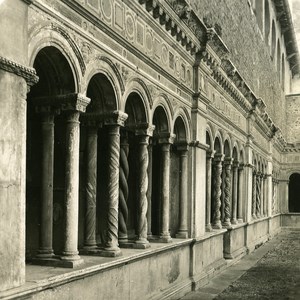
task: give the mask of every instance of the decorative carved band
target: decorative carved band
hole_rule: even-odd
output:
[[[8,72],[12,73],[24,78],[29,86],[32,86],[37,83],[39,79],[36,73],[35,69],[24,66],[13,61],[12,61],[0,56],[0,69],[4,70]]]

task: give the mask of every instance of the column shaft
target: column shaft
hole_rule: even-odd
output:
[[[212,230],[211,223],[211,193],[212,169],[212,158],[211,154],[209,154],[206,159],[206,231],[210,231]]]
[[[78,209],[79,187],[79,116],[80,112],[74,111],[76,112],[69,112],[67,116],[66,133],[66,162],[65,185],[65,203],[66,211],[65,242],[64,246],[62,259],[69,260],[76,260],[80,259],[77,248],[78,244]]]
[[[119,132],[120,126],[118,125],[107,125],[108,131],[108,147],[109,151],[108,164],[108,187],[107,192],[108,196],[107,211],[107,228],[105,246],[104,250],[116,255],[120,253],[120,250],[118,246],[118,216],[119,194],[119,169],[120,147],[120,136]]]
[[[176,236],[178,238],[187,238],[188,236],[187,219],[187,192],[188,192],[187,188],[188,172],[187,173],[188,165],[188,151],[183,149],[180,153],[180,172],[181,170],[180,179],[180,223],[178,232]]]
[[[54,115],[51,113],[46,113],[42,115],[42,138],[43,142],[42,151],[42,187],[41,196],[42,200],[41,209],[41,217],[40,240],[40,245],[37,257],[45,258],[54,256],[53,255],[52,241],[53,237],[53,183],[54,161]]]
[[[254,170],[253,174],[252,187],[252,219],[256,219],[256,174]]]
[[[98,131],[98,127],[88,127],[87,132],[87,154],[86,191],[86,205],[85,228],[85,248],[96,248],[96,205],[97,183],[97,149]]]
[[[147,239],[147,214],[148,204],[147,200],[148,180],[148,165],[149,161],[148,152],[149,136],[139,136],[139,140],[138,165],[138,191],[137,195],[138,203],[138,222],[137,235],[137,239],[136,243],[145,245],[149,243]]]
[[[235,164],[233,170],[233,188],[232,211],[232,224],[237,224],[237,211],[238,193],[238,165]]]
[[[260,211],[261,197],[261,191],[260,174],[257,174],[256,179],[256,217],[259,218],[261,217]]]
[[[238,197],[237,202],[238,210],[237,214],[238,222],[241,223],[243,222],[243,209],[244,191],[244,178],[243,167],[240,167],[238,170]]]
[[[231,221],[230,223],[231,215],[231,202],[232,192],[231,181],[232,177],[231,170],[231,165],[232,163],[230,158],[230,161],[225,161],[225,169],[224,188],[224,219],[223,226],[227,227],[231,226]]]
[[[170,169],[170,144],[166,143],[161,145],[162,162],[161,195],[162,218],[162,225],[160,238],[163,240],[167,241],[171,241],[171,239],[169,229],[169,195],[170,191],[169,191]]]
[[[128,184],[129,168],[128,158],[129,150],[128,138],[126,134],[122,135],[121,134],[120,155],[120,162],[119,185],[119,222],[119,234],[118,239],[120,244],[128,242],[127,226],[128,214],[128,210],[127,203],[129,192]]]
[[[148,203],[147,216],[147,221],[148,227],[147,225],[148,231],[147,235],[149,239],[150,238],[152,237],[152,201],[152,142],[150,138],[150,142],[148,146],[148,155],[149,159],[148,170],[148,182],[147,199]]]
[[[221,193],[222,173],[222,160],[220,159],[216,159],[218,160],[214,160],[214,166],[213,187],[213,225],[212,227],[216,229],[220,229],[222,228],[221,221],[221,214],[220,210],[221,206]]]

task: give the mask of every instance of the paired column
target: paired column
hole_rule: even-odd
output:
[[[260,213],[261,197],[261,173],[257,173],[256,180],[256,217],[259,218],[261,217]]]
[[[188,236],[187,214],[187,205],[188,183],[188,145],[177,145],[177,149],[180,153],[180,188],[179,186],[180,194],[180,223],[178,232],[176,235],[177,238],[187,238]]]
[[[264,183],[264,199],[263,214],[265,216],[267,216],[267,212],[268,200],[268,186],[267,175],[265,174],[263,179]]]
[[[225,227],[230,227],[231,225],[231,220],[230,222],[231,216],[231,205],[232,189],[231,185],[232,179],[231,169],[232,165],[232,158],[225,158],[224,165],[225,169],[224,188],[224,221],[222,225]]]
[[[96,239],[96,206],[97,184],[97,154],[98,132],[98,126],[87,126],[87,162],[86,185],[86,203],[85,226],[85,237],[84,248],[87,250],[92,250],[97,248]]]
[[[239,169],[239,164],[238,162],[234,162],[233,167],[233,181],[232,206],[232,219],[231,223],[233,224],[237,224],[238,223],[237,219],[237,215],[238,197],[238,187]]]
[[[53,238],[53,185],[54,163],[54,114],[51,108],[47,108],[38,108],[43,111],[41,111],[41,116],[42,120],[41,124],[42,138],[42,179],[41,202],[41,216],[40,239],[40,244],[37,256],[39,258],[50,258],[54,256],[52,244]]]
[[[174,138],[173,136],[169,138],[160,141],[161,145],[161,166],[162,170],[161,183],[161,206],[162,210],[161,223],[161,230],[160,239],[164,242],[171,242],[172,240],[169,230],[169,212],[170,182],[169,183],[170,177],[170,147],[173,142]]]
[[[212,199],[211,195],[212,187],[212,161],[214,153],[214,151],[209,150],[208,152],[207,150],[206,161],[206,223],[205,221],[206,231],[210,232],[211,230],[212,232],[211,219],[211,209]]]
[[[212,227],[215,229],[220,229],[222,228],[221,219],[221,214],[220,210],[221,206],[221,193],[222,173],[222,163],[224,155],[218,154],[214,156],[213,165],[213,222]]]
[[[256,185],[257,184],[256,181],[257,181],[256,177],[257,177],[255,169],[254,171],[253,169],[252,185],[252,219],[256,219],[256,190],[257,192]]]
[[[245,183],[244,182],[244,165],[240,165],[238,169],[238,202],[237,200],[238,206],[237,213],[238,223],[243,223],[243,212],[244,188]]]
[[[264,191],[264,174],[261,174],[260,183],[261,181],[261,197],[260,214],[262,218],[264,215],[264,203],[265,199],[264,196],[265,196]]]

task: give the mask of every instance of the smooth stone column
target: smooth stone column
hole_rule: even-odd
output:
[[[215,154],[211,151],[207,151],[206,160],[206,222],[205,227],[208,232],[212,231],[211,220],[211,204],[212,200],[211,193],[212,185],[211,187],[212,181],[212,162],[213,154]]]
[[[148,182],[147,199],[148,203],[147,216],[147,221],[148,227],[147,225],[148,230],[147,237],[149,239],[147,240],[152,239],[152,155],[153,148],[152,150],[152,140],[150,137],[148,148],[148,156],[149,160],[148,169]]]
[[[171,144],[169,143],[164,143],[162,144],[161,145],[162,170],[161,185],[161,198],[162,216],[161,220],[162,220],[160,239],[164,242],[171,242],[172,240],[169,230],[169,208],[170,210],[169,204],[170,198],[169,200],[170,194],[169,196],[170,190],[170,155],[170,148]]]
[[[231,227],[231,220],[230,222],[231,216],[231,206],[232,188],[231,184],[232,180],[232,175],[231,170],[233,158],[225,158],[224,164],[225,168],[224,188],[224,221],[222,225],[222,226],[226,228]]]
[[[78,210],[79,202],[78,204],[79,196],[79,120],[78,122],[80,113],[77,111],[69,111],[66,115],[67,120],[66,123],[66,162],[65,185],[65,207],[66,211],[65,226],[65,241],[62,254],[61,259],[72,262],[81,261],[79,256],[77,247],[78,245]]]
[[[187,238],[188,236],[187,214],[187,204],[188,182],[188,146],[186,145],[178,145],[176,150],[180,151],[180,188],[179,186],[180,194],[180,223],[178,233],[176,234],[176,238]]]
[[[138,207],[138,214],[137,239],[135,242],[137,246],[142,248],[146,248],[150,247],[149,241],[147,239],[147,214],[148,204],[147,200],[148,180],[148,165],[149,161],[148,152],[149,136],[145,135],[140,135],[142,136],[138,136],[139,141],[138,142],[138,185],[137,183],[138,189],[137,193]]]
[[[261,197],[260,214],[262,218],[264,215],[264,211],[263,213],[264,207],[264,200],[265,202],[264,193],[264,174],[261,174],[260,180],[261,186]]]
[[[267,178],[268,178],[266,174],[264,176],[264,202],[263,215],[266,216],[267,216],[267,212],[268,200],[268,185],[267,187],[268,183]]]
[[[261,217],[260,211],[261,197],[261,185],[260,181],[261,177],[261,173],[257,173],[256,180],[256,217],[259,218]]]
[[[87,157],[86,192],[86,204],[85,227],[85,235],[84,250],[91,250],[97,248],[96,239],[96,204],[97,182],[97,151],[98,131],[98,127],[94,126],[89,126],[87,129]]]
[[[244,192],[243,194],[244,188],[244,166],[242,165],[240,165],[238,169],[238,208],[237,213],[238,223],[243,223],[243,198]]]
[[[233,190],[232,197],[233,195],[232,202],[232,219],[231,223],[233,224],[237,224],[238,223],[237,218],[237,211],[238,193],[238,176],[239,176],[238,172],[239,164],[238,162],[234,162],[233,167]]]
[[[256,172],[254,169],[253,173],[252,188],[252,219],[256,219]]]
[[[128,210],[127,203],[129,192],[128,184],[129,168],[128,157],[129,151],[129,147],[127,133],[121,133],[120,156],[120,163],[119,184],[120,188],[119,189],[119,227],[118,240],[120,245],[128,243],[127,225],[128,215]]]
[[[42,115],[42,121],[41,125],[42,135],[42,172],[41,211],[40,243],[37,258],[50,258],[54,256],[52,244],[53,238],[53,185],[54,163],[54,114],[51,112],[43,112]]]
[[[213,162],[214,173],[213,180],[213,214],[212,227],[215,229],[220,229],[222,228],[221,219],[221,214],[220,210],[221,206],[221,193],[222,173],[222,167],[223,155],[217,154],[219,155],[215,155]]]

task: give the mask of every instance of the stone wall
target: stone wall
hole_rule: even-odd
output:
[[[300,95],[291,95],[286,98],[286,110],[287,128],[289,129],[287,132],[287,141],[290,143],[299,143],[300,141]]]
[[[202,0],[204,1],[192,0],[190,2],[193,8],[208,27],[213,26],[220,29],[220,33],[221,37],[229,49],[230,53],[230,58],[246,81],[257,96],[263,99],[267,105],[267,110],[271,117],[280,128],[284,127],[284,96],[278,78],[274,61],[271,59],[269,49],[266,45],[257,23],[256,18],[252,10],[247,1],[236,0],[223,2],[221,6],[218,1]]]

